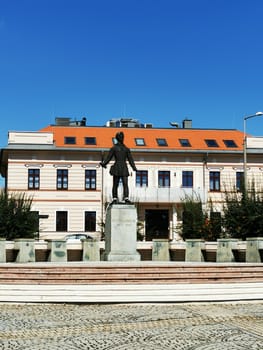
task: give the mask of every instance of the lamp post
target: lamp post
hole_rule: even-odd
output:
[[[263,112],[256,112],[255,114],[247,116],[244,117],[244,127],[243,132],[244,130],[243,139],[243,144],[244,162],[244,188],[246,194],[247,188],[247,144],[246,127],[246,122],[248,119],[256,117],[261,116],[263,115]]]

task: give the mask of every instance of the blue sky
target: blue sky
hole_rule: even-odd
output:
[[[186,118],[192,119],[194,128],[234,128],[243,130],[243,116],[263,110],[263,0],[0,0],[0,148],[7,144],[8,131],[35,131],[54,122],[57,115],[79,120],[86,115],[88,125],[104,125],[110,118],[131,117],[158,127],[169,127],[170,120],[180,122]],[[247,131],[256,136],[263,136],[263,118],[258,117],[248,120]]]

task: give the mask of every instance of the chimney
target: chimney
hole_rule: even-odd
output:
[[[191,129],[192,127],[192,120],[188,119],[184,119],[182,123],[184,129]]]

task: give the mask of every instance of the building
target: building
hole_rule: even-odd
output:
[[[9,132],[7,146],[1,150],[1,174],[5,179],[5,188],[10,192],[24,192],[33,198],[33,210],[39,214],[40,238],[62,238],[68,233],[80,233],[87,232],[94,236],[99,236],[103,231],[105,211],[111,200],[112,178],[108,168],[104,169],[98,165],[113,144],[117,132],[123,131],[125,136],[124,143],[130,148],[138,170],[129,177],[130,198],[137,206],[141,232],[146,240],[157,238],[168,238],[175,241],[179,238],[177,228],[182,219],[182,202],[186,195],[200,197],[204,206],[211,200],[213,201],[213,210],[219,213],[222,208],[223,194],[225,190],[239,189],[243,178],[244,163],[243,152],[243,132],[231,129],[193,129],[191,120],[184,120],[181,125],[172,122],[169,128],[155,128],[150,124],[141,124],[136,120],[130,118],[111,120],[104,126],[87,126],[85,117],[80,121],[73,121],[69,118],[56,118],[56,125],[50,125],[36,132]],[[262,154],[257,145],[257,149],[248,149],[248,177],[262,181]]]

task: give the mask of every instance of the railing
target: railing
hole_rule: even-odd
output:
[[[130,198],[135,202],[141,202],[167,203],[182,202],[186,196],[197,196],[202,202],[206,202],[207,198],[207,192],[199,188],[183,188],[161,187],[163,188],[155,187],[131,187],[130,190]],[[105,192],[106,198],[111,198],[111,189],[109,188]],[[120,190],[121,192],[121,187]]]
[[[263,237],[258,237],[254,238],[249,238],[245,241],[241,241],[234,239],[220,239],[216,242],[206,242],[202,240],[188,240],[180,242],[173,242],[163,239],[158,239],[148,242],[137,242],[137,250],[141,256],[141,260],[147,261],[175,261],[198,262],[246,262],[261,263],[263,255]],[[43,262],[92,261],[104,261],[104,241],[100,241],[89,239],[76,243],[68,243],[62,240],[36,241],[32,239],[18,239],[14,241],[7,241],[0,239],[0,263],[17,262]]]

